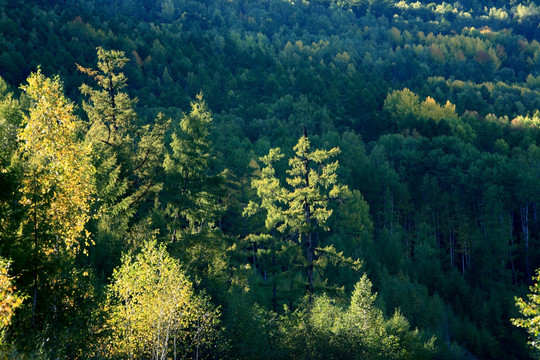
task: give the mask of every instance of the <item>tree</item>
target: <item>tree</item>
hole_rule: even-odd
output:
[[[528,334],[529,339],[529,343],[534,353],[536,359],[540,359],[540,270],[536,269],[536,274],[533,278],[534,284],[528,288],[530,292],[527,296],[527,301],[522,298],[515,297],[516,304],[523,317],[511,319],[513,325],[520,327],[525,328]]]
[[[174,4],[172,0],[164,0],[166,1],[161,1],[161,14],[164,20],[169,21],[171,21],[173,18],[175,10],[175,8]]]
[[[406,88],[402,90],[395,90],[388,94],[384,102],[383,108],[390,116],[395,123],[398,130],[413,126],[417,121],[420,105],[420,100],[418,95]]]
[[[369,205],[358,190],[352,190],[349,198],[336,210],[336,214],[331,222],[331,228],[336,229],[328,238],[328,242],[332,244],[338,251],[343,253],[362,264],[362,269],[369,272],[372,279],[375,274],[373,270],[380,268],[377,252],[378,245],[373,240],[373,223],[369,211]],[[333,276],[329,279],[333,283],[343,287],[349,291],[354,285],[359,273],[354,269],[337,265],[333,270]]]
[[[158,115],[152,124],[140,125],[134,107],[138,100],[130,98],[126,92],[122,91],[127,85],[127,78],[120,70],[124,67],[128,60],[121,51],[107,50],[97,47],[98,61],[98,70],[89,69],[78,66],[79,70],[93,78],[98,84],[99,89],[94,89],[85,84],[80,87],[82,94],[89,97],[89,102],[84,102],[83,107],[90,121],[90,126],[86,139],[91,145],[95,154],[94,161],[105,164],[110,158],[114,159],[115,166],[109,165],[110,173],[108,178],[117,177],[117,204],[129,205],[121,208],[133,207],[160,189],[161,185],[156,183],[152,176],[160,165],[165,132],[170,122],[162,114]],[[109,183],[99,184],[110,192],[112,190],[106,188]]]
[[[17,131],[23,119],[22,113],[20,109],[19,101],[13,98],[13,94],[7,92],[7,85],[1,77],[0,80],[0,170],[0,181],[3,180],[4,174],[8,170],[4,171],[3,170],[8,168],[11,158],[17,147]],[[7,190],[3,186],[2,190]]]
[[[20,108],[20,104],[18,100],[13,98],[13,94],[8,92],[7,84],[0,77],[0,253],[4,255],[13,253],[14,249],[13,245],[18,233],[18,229],[22,212],[14,210],[14,200],[18,198],[18,186],[20,182],[19,171],[17,162],[12,163],[13,156],[16,154],[19,144],[18,135],[19,128],[23,120],[23,113]]]
[[[369,4],[369,12],[371,12],[374,16],[379,17],[385,15],[390,18],[390,13],[386,13],[391,11],[393,6],[394,6],[394,2],[391,0],[368,0]]]
[[[173,246],[170,252],[182,261],[188,274],[202,275],[205,281],[209,280],[208,275],[223,275],[219,272],[223,267],[225,247],[223,235],[217,224],[226,209],[221,200],[224,195],[224,174],[216,174],[213,169],[212,144],[210,138],[210,132],[212,121],[212,115],[200,93],[196,100],[191,103],[191,111],[183,115],[182,119],[174,127],[171,142],[163,160],[164,178],[164,185],[161,198],[165,206],[164,216],[168,235]]]
[[[163,154],[165,132],[170,122],[160,113],[152,123],[141,125],[134,107],[138,99],[133,99],[123,90],[127,85],[127,78],[121,70],[128,61],[123,52],[114,50],[108,50],[98,47],[97,52],[98,59],[97,70],[78,66],[79,71],[91,77],[98,85],[97,90],[85,84],[80,87],[81,93],[88,97],[88,102],[83,102],[83,108],[89,120],[89,127],[85,140],[92,147],[92,162],[96,169],[96,186],[99,197],[94,205],[94,210],[98,215],[91,227],[96,236],[96,241],[100,247],[108,248],[99,260],[107,272],[111,271],[114,260],[109,258],[119,252],[119,244],[125,240],[135,221],[143,218],[142,205],[158,193],[163,188],[159,178]]]
[[[111,333],[110,343],[113,354],[131,359],[145,357],[156,359],[165,359],[182,354],[182,358],[194,355],[198,358],[204,358],[208,355],[205,351],[216,347],[219,334],[219,312],[205,296],[195,294],[192,284],[183,271],[178,260],[172,258],[163,245],[157,245],[156,240],[153,239],[144,243],[141,252],[135,257],[125,255],[121,266],[114,270],[112,282],[108,290],[108,301],[110,308],[110,316],[108,323]]]
[[[89,148],[78,140],[78,119],[73,113],[73,104],[64,97],[62,84],[58,77],[46,78],[39,70],[28,78],[28,84],[21,87],[33,102],[28,116],[24,117],[23,128],[19,134],[20,143],[18,151],[22,162],[23,172],[20,189],[22,195],[20,202],[25,205],[26,215],[21,225],[23,234],[33,241],[33,324],[35,321],[40,267],[45,263],[59,260],[61,255],[68,258],[75,256],[89,244],[89,238],[84,229],[89,217],[90,206],[94,191],[93,175],[95,170],[90,161]],[[52,283],[58,274],[52,273],[40,279]]]
[[[390,319],[386,320],[382,312],[375,304],[377,294],[372,292],[372,285],[365,273],[356,284],[347,308],[325,295],[315,297],[311,305],[282,316],[280,324],[281,346],[286,349],[289,358],[305,359],[428,359],[432,357],[434,350],[434,338],[423,341],[422,337],[417,330],[411,330],[407,319],[397,311]]]
[[[24,297],[19,294],[13,284],[13,278],[8,274],[9,266],[9,262],[0,257],[0,351],[4,341],[4,332],[11,323],[12,318],[16,309],[22,304]]]
[[[199,232],[205,224],[212,224],[216,222],[223,210],[223,206],[218,203],[219,197],[219,189],[223,181],[221,176],[211,176],[210,171],[211,161],[209,133],[212,117],[201,94],[198,94],[197,101],[191,102],[191,111],[182,117],[178,131],[173,133],[170,145],[171,151],[167,152],[163,165],[166,177],[165,192],[167,203],[167,212],[173,220],[171,227],[171,234],[173,241],[178,229],[189,228],[191,232]]]
[[[265,226],[269,230],[275,229],[283,234],[288,233],[289,243],[302,247],[304,254],[300,261],[305,264],[307,289],[309,294],[313,294],[314,286],[314,266],[317,254],[326,254],[334,257],[339,255],[330,247],[324,249],[317,246],[313,233],[319,230],[328,230],[326,224],[333,211],[327,207],[330,201],[341,200],[348,195],[348,187],[338,183],[336,171],[338,167],[338,162],[325,163],[332,157],[337,155],[341,151],[337,147],[330,150],[312,150],[306,131],[293,148],[295,156],[288,160],[290,168],[287,172],[286,186],[282,185],[275,172],[274,163],[281,160],[284,156],[279,148],[271,149],[269,153],[260,159],[266,166],[262,171],[259,179],[253,180],[252,185],[260,199],[260,204],[250,201],[244,213],[250,215],[263,208],[266,212]]]

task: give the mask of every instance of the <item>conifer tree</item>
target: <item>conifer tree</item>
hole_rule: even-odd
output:
[[[126,238],[134,222],[135,216],[144,217],[139,213],[142,204],[160,191],[162,185],[157,175],[162,161],[165,133],[169,123],[162,114],[159,114],[153,123],[141,125],[134,107],[138,99],[131,99],[124,89],[127,85],[127,78],[121,70],[128,61],[123,52],[114,50],[105,50],[99,46],[97,50],[98,62],[96,70],[79,66],[79,70],[94,79],[98,85],[97,89],[85,84],[79,90],[88,97],[88,102],[82,103],[89,120],[89,129],[86,135],[86,141],[92,148],[94,164],[97,170],[96,177],[96,185],[99,196],[95,206],[98,220],[94,223],[98,241],[108,242],[108,246],[118,246],[120,240]]]
[[[7,85],[1,77],[0,80],[0,254],[9,255],[13,259],[13,252],[21,250],[21,247],[12,246],[15,242],[18,235],[18,228],[20,223],[21,211],[15,211],[15,199],[18,199],[18,186],[20,182],[20,173],[17,162],[11,162],[17,151],[19,145],[18,134],[19,128],[23,120],[23,113],[18,99],[14,98],[12,93],[8,91]]]
[[[339,148],[333,148],[329,150],[312,150],[310,142],[305,131],[303,135],[293,149],[296,155],[288,160],[290,168],[287,172],[286,185],[282,184],[275,171],[274,164],[284,157],[279,148],[271,149],[269,153],[260,159],[267,166],[262,169],[260,178],[253,180],[252,185],[256,190],[261,203],[250,202],[245,211],[245,215],[251,215],[261,209],[266,211],[265,227],[269,230],[276,230],[282,234],[288,234],[287,248],[291,245],[301,249],[303,253],[297,261],[301,262],[305,268],[306,274],[306,289],[309,294],[313,294],[315,281],[314,274],[316,260],[319,255],[326,255],[333,259],[342,259],[341,254],[336,253],[332,247],[323,248],[319,247],[313,234],[321,230],[328,230],[327,221],[332,214],[332,210],[328,205],[331,201],[340,200],[347,196],[349,192],[348,187],[338,183],[336,171],[339,165],[337,161],[328,163],[329,159],[339,153]]]
[[[169,151],[165,156],[165,160],[163,164],[167,178],[166,184],[167,206],[167,212],[173,220],[171,231],[174,237],[178,228],[189,228],[191,232],[198,232],[206,224],[212,224],[217,221],[223,209],[218,202],[219,198],[218,190],[223,180],[221,176],[215,176],[210,173],[211,160],[209,135],[212,118],[201,93],[195,101],[191,103],[191,111],[182,117],[177,131],[173,133]]]
[[[220,198],[223,194],[223,186],[224,180],[222,174],[212,174],[212,164],[211,145],[209,137],[212,117],[200,93],[196,100],[191,103],[191,111],[183,116],[173,133],[169,151],[167,151],[163,164],[165,175],[163,201],[166,205],[165,209],[168,231],[172,243],[176,243],[174,254],[182,260],[189,272],[197,268],[198,274],[206,274],[209,268],[220,268],[219,262],[223,262],[223,241],[221,232],[216,226],[225,208],[220,202]]]

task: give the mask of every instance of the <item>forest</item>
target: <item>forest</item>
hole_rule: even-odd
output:
[[[527,359],[540,358],[540,167],[540,0],[463,0],[454,2],[413,0],[25,0],[0,0],[0,359]]]

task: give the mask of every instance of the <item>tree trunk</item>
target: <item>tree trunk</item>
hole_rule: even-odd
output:
[[[255,275],[258,271],[257,272],[256,260],[256,242],[254,241],[252,241],[252,254],[253,268]]]
[[[509,220],[509,233],[510,245],[509,252],[508,252],[511,265],[514,284],[517,284],[517,276],[516,272],[512,253],[512,249],[514,248],[514,241],[512,232],[513,216],[513,211],[510,215]]]
[[[32,327],[35,327],[36,323],[37,294],[38,282],[38,270],[37,266],[38,262],[38,229],[36,195],[36,176],[35,171],[33,175],[34,179],[33,197],[34,215],[34,249],[34,262],[33,275],[34,279],[33,290],[32,318]]]
[[[275,278],[277,271],[275,270],[276,268],[276,257],[275,252],[272,257],[272,267],[275,271],[271,273],[273,285],[272,286],[272,304],[273,310],[276,314],[277,312],[277,289],[276,278]]]
[[[313,266],[315,251],[312,240],[311,221],[311,206],[306,196],[304,199],[304,206],[305,222],[308,228],[306,236],[307,245],[306,252],[308,267],[307,272],[308,290],[310,301],[313,294]],[[309,166],[310,160],[306,156],[303,160],[304,166],[304,179],[306,188],[310,188],[309,173]],[[304,126],[304,135],[307,139],[307,132]]]
[[[313,293],[313,286],[314,288],[313,279],[313,271],[314,253],[314,249],[312,241],[312,235],[310,231],[307,235],[307,255],[308,267],[307,271],[308,289],[310,299]]]
[[[454,265],[454,248],[453,229],[453,225],[448,214],[447,213],[448,229],[448,236],[449,246],[450,260],[450,264],[452,268]]]
[[[531,271],[529,257],[529,227],[528,223],[529,215],[529,204],[525,204],[525,206],[521,208],[521,215],[522,231],[525,243],[525,258],[527,278],[529,282],[531,278]]]

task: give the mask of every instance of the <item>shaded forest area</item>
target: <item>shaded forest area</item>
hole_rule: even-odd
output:
[[[0,0],[0,317],[0,357],[9,359],[200,358],[263,359],[527,359],[535,356],[527,344],[527,334],[510,321],[520,316],[515,297],[525,297],[540,261],[540,6],[532,0],[438,2],[378,0],[211,0],[120,0],[28,1]]]

